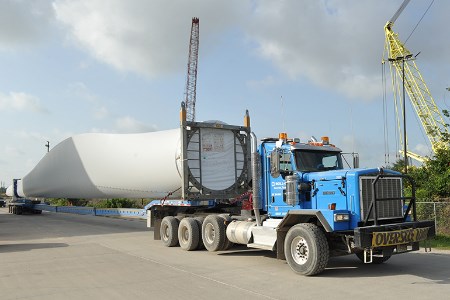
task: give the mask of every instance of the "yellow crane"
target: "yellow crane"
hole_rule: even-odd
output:
[[[399,97],[401,89],[407,92],[409,98],[429,140],[434,153],[438,148],[448,148],[448,144],[444,143],[444,137],[449,135],[449,130],[444,121],[443,117],[434,100],[415,62],[415,57],[405,46],[400,40],[397,33],[394,32],[392,28],[396,20],[411,0],[405,0],[392,18],[388,21],[384,27],[385,33],[385,49],[383,57],[383,63],[389,62],[394,93],[394,100],[397,105]],[[405,135],[402,142],[403,146],[406,151],[408,156],[423,162],[424,158],[407,150],[406,146],[407,142]],[[400,129],[399,117],[397,118],[397,122]],[[404,111],[403,103],[400,108]],[[387,54],[387,59],[384,58]]]

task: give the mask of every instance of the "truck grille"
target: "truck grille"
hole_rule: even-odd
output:
[[[380,178],[376,185],[376,189],[377,199],[390,198],[398,198],[402,197],[402,178]],[[374,176],[360,176],[360,193],[361,217],[364,221],[369,211],[370,205],[373,199],[372,184],[376,177]],[[403,200],[397,200],[377,201],[377,213],[378,219],[382,219],[399,218],[403,217]],[[369,220],[373,220],[373,210],[370,215]]]

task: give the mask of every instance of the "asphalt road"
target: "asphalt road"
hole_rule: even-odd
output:
[[[384,265],[364,265],[354,256],[332,258],[326,270],[318,276],[306,277],[295,275],[289,268],[285,261],[277,260],[272,252],[237,247],[227,252],[210,253],[205,250],[189,252],[176,248],[165,248],[160,241],[153,241],[153,232],[147,229],[145,221],[50,213],[20,216],[8,214],[6,209],[0,208],[0,299],[200,299],[402,299],[450,299],[450,252],[410,253],[394,256]]]

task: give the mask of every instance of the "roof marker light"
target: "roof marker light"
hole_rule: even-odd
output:
[[[283,132],[281,133],[279,133],[279,139],[282,140],[287,140],[287,133]]]

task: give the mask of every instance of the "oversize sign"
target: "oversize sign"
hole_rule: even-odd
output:
[[[394,231],[378,232],[373,232],[372,245],[373,247],[388,246],[404,244],[425,240],[427,238],[430,227],[423,228],[414,228]]]

